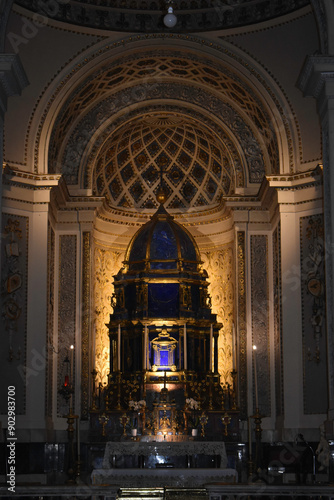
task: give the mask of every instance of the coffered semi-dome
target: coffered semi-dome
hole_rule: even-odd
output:
[[[125,209],[153,209],[158,208],[156,196],[160,183],[160,174],[163,173],[166,196],[165,208],[172,209],[207,208],[219,205],[223,196],[231,194],[234,184],[234,174],[233,161],[227,148],[217,135],[199,122],[191,121],[180,116],[152,116],[139,119],[126,125],[112,135],[101,150],[96,160],[93,182],[95,195],[105,196],[109,206]]]
[[[128,267],[128,273],[142,271],[149,273],[165,271],[178,272],[186,271],[197,272],[201,263],[199,251],[197,245],[192,236],[185,228],[173,220],[173,218],[164,208],[162,203],[159,208],[151,218],[134,236],[127,249],[125,259],[125,263]]]

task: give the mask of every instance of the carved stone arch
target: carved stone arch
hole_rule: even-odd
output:
[[[332,0],[311,0],[311,3],[317,24],[321,53],[323,55],[333,54],[334,50],[334,29],[333,24],[334,10],[334,6]]]
[[[279,170],[290,171],[294,169],[293,150],[293,134],[291,133],[289,119],[293,114],[283,102],[282,96],[277,97],[275,85],[270,86],[270,77],[264,77],[265,71],[241,51],[225,42],[216,44],[195,36],[173,35],[168,37],[168,51],[164,37],[144,36],[131,37],[117,41],[111,47],[104,41],[92,49],[88,49],[78,56],[57,75],[41,97],[32,118],[26,142],[32,145],[27,153],[30,157],[34,157],[34,171],[53,172],[60,168],[53,152],[64,146],[70,134],[70,130],[62,127],[64,116],[70,112],[69,105],[73,105],[76,97],[88,82],[87,78],[94,80],[96,75],[102,75],[117,60],[130,61],[131,57],[130,51],[135,53],[135,58],[139,60],[153,53],[158,60],[167,51],[171,62],[176,53],[190,64],[213,69],[220,78],[229,78],[230,86],[221,81],[221,89],[214,88],[214,78],[210,78],[207,71],[206,81],[200,76],[191,82],[204,93],[209,92],[219,101],[231,102],[231,106],[237,108],[244,122],[247,118],[253,127],[253,135],[257,133],[257,144],[261,146],[267,172],[275,173]],[[168,74],[163,78],[144,76],[143,85],[151,90],[161,80],[184,83],[185,77]],[[70,121],[73,127],[93,104],[94,99],[83,106],[77,107],[76,123]],[[117,89],[117,82],[112,91],[99,98],[105,103]],[[140,88],[129,80],[128,84],[134,92]],[[290,151],[284,155],[283,149]],[[152,42],[153,37],[155,42],[153,49]]]
[[[223,123],[231,136],[235,138],[243,151],[247,163],[248,173],[250,183],[259,184],[266,173],[263,150],[252,128],[249,120],[242,116],[229,104],[219,99],[215,95],[187,84],[166,83],[152,84],[148,83],[146,87],[150,96],[149,100],[152,106],[164,102],[166,106],[180,102],[183,106],[197,108],[207,113],[213,113]],[[82,188],[78,185],[81,162],[87,157],[89,146],[93,144],[97,129],[104,128],[104,122],[110,122],[109,116],[129,112],[129,106],[141,105],[140,94],[134,93],[135,87],[127,88],[92,107],[73,131],[66,144],[61,157],[58,157],[58,161],[62,166],[62,172],[68,184]]]

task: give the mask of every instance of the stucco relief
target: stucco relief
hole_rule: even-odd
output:
[[[261,413],[266,416],[271,416],[271,393],[269,381],[271,376],[270,367],[269,319],[269,295],[268,282],[269,278],[268,257],[268,235],[251,235],[251,307],[252,335],[252,342],[256,347],[257,377],[259,408]],[[253,364],[254,398],[253,404],[255,409],[255,373]]]
[[[76,276],[77,272],[76,259],[77,239],[76,235],[68,234],[70,235],[60,235],[59,240],[59,254],[58,271],[59,279],[58,302],[58,376],[57,387],[61,387],[64,381],[64,377],[67,373],[66,370],[67,362],[71,361],[70,350],[70,345],[74,345],[75,350],[77,348],[75,340],[76,336]],[[68,412],[69,406],[65,399],[58,392],[57,397],[57,412],[58,416],[62,416]],[[75,366],[72,366],[73,376],[71,382],[75,387]],[[73,407],[75,404],[75,392],[73,395]]]
[[[109,370],[109,342],[108,329],[106,325],[109,321],[109,316],[112,312],[111,299],[114,290],[113,281],[113,276],[118,273],[122,266],[122,262],[124,258],[124,253],[116,250],[96,246],[94,254],[95,273],[94,284],[94,290],[95,342],[95,369],[97,373],[96,383],[106,383]]]
[[[210,282],[209,290],[212,300],[212,311],[217,315],[218,321],[224,323],[220,334],[218,347],[219,351],[218,370],[221,375],[221,380],[223,384],[227,383],[232,384],[232,379],[230,373],[232,369],[232,337],[234,302],[233,249],[231,244],[218,250],[202,252],[203,267],[207,270]],[[113,277],[122,266],[124,254],[116,250],[96,247],[94,255],[95,271],[94,287],[95,327],[95,368],[97,372],[97,384],[106,382],[109,369],[109,344],[108,329],[106,325],[109,321],[109,316],[112,312],[111,298],[114,290]]]
[[[242,147],[248,167],[250,183],[262,182],[265,171],[265,162],[261,148],[249,124],[234,108],[211,93],[190,86],[167,83],[156,84],[147,83],[146,88],[152,100],[163,98],[169,100],[174,99],[177,94],[181,102],[198,106],[210,112],[214,111],[216,116],[223,122],[228,125],[230,131]],[[80,162],[93,135],[98,129],[106,126],[110,115],[115,114],[124,109],[124,102],[130,102],[134,104],[142,101],[140,94],[135,92],[136,86],[117,93],[94,106],[90,111],[78,124],[71,134],[68,141],[61,161],[63,174],[68,184],[74,184],[78,182],[78,173],[80,169]]]
[[[218,322],[223,324],[219,337],[218,344],[219,353],[218,358],[218,370],[221,375],[221,380],[222,384],[232,384],[231,372],[233,367],[232,336],[234,316],[234,288],[235,290],[233,267],[233,248],[231,243],[222,248],[215,250],[201,252],[201,257],[203,261],[203,268],[208,272],[210,285],[209,286],[209,292],[211,296],[212,304],[212,312],[217,315]]]

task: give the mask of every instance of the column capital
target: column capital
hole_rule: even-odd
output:
[[[311,96],[317,99],[322,95],[324,88],[326,82],[334,82],[334,56],[313,55],[307,57],[297,82],[299,89],[303,92],[304,96]]]
[[[0,54],[0,110],[3,114],[6,110],[8,97],[15,95],[19,95],[23,89],[29,84],[27,77],[18,55],[14,54]]]

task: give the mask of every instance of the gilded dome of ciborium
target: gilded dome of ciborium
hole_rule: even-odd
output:
[[[140,271],[153,272],[169,271],[173,274],[182,271],[198,272],[201,262],[198,247],[192,236],[184,227],[177,223],[161,204],[159,208],[149,222],[146,223],[134,236],[128,247],[125,258],[125,263],[129,273],[133,274]],[[162,191],[156,198],[164,199]]]

